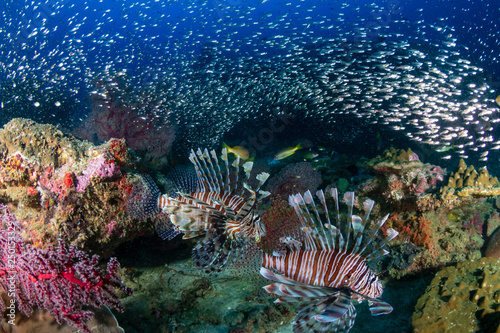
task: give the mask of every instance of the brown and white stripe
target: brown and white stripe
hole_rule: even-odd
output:
[[[358,291],[366,289],[367,285],[362,281],[368,281],[368,279],[363,279],[364,275],[370,275],[370,271],[363,258],[358,255],[332,250],[306,250],[302,251],[290,252],[282,256],[273,256],[269,254],[265,254],[263,260],[263,267],[270,268],[274,268],[286,276],[298,282],[318,286],[337,288],[348,288],[354,291]],[[372,297],[378,297],[379,295],[369,296]]]

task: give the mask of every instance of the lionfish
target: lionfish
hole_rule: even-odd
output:
[[[353,215],[354,192],[345,192],[344,199],[348,208],[347,222],[341,221],[337,188],[326,189],[328,199],[322,189],[316,193],[321,203],[317,206],[310,191],[289,197],[289,202],[294,208],[301,222],[303,234],[300,242],[290,236],[286,240],[287,248],[285,252],[269,254],[264,253],[261,275],[276,282],[264,287],[268,293],[276,294],[280,298],[275,302],[303,302],[297,309],[298,313],[294,321],[294,332],[348,332],[354,324],[356,312],[351,300],[367,300],[372,315],[389,314],[393,308],[387,303],[380,300],[383,289],[377,274],[365,263],[390,253],[385,249],[386,243],[398,235],[397,231],[389,228],[384,238],[376,235],[389,216],[388,215],[381,219],[370,229],[369,217],[374,204],[373,200],[369,199],[363,202],[364,218]],[[326,200],[331,201],[332,197],[336,210],[336,215],[331,220]],[[278,271],[276,274],[268,268]]]
[[[270,194],[260,189],[270,175],[264,171],[256,176],[258,184],[255,190],[249,184],[253,163],[249,161],[243,163],[238,155],[231,164],[228,158],[227,149],[223,148],[221,158],[223,163],[219,163],[219,159],[214,151],[203,150],[191,151],[189,158],[194,166],[198,180],[196,190],[189,192],[178,191],[175,195],[168,193],[162,195],[150,177],[144,177],[149,193],[134,203],[133,207],[139,207],[144,213],[135,214],[143,217],[159,211],[168,214],[168,220],[163,218],[158,221],[156,227],[159,234],[162,238],[172,238],[178,233],[184,233],[183,238],[187,239],[199,236],[204,236],[193,249],[192,254],[195,266],[205,269],[207,273],[212,272],[219,272],[229,264],[247,258],[258,251],[257,245],[266,232],[264,225],[256,211],[256,207],[259,201]]]

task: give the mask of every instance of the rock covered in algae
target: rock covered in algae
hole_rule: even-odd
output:
[[[443,180],[443,175],[447,172],[438,166],[423,163],[419,160],[418,156],[409,149],[408,150],[396,149],[392,147],[386,150],[382,154],[361,165],[363,167],[375,173],[375,178],[358,187],[358,192],[362,195],[381,196],[385,198],[388,202],[395,203],[414,201],[418,197],[423,196],[434,188],[437,184]]]
[[[64,333],[78,333],[82,331],[78,328],[74,327],[65,322],[58,324],[55,317],[46,310],[35,307],[29,317],[16,309],[13,324],[9,321],[11,317],[4,316],[0,320],[0,332],[4,333],[47,333],[51,332]],[[94,312],[94,317],[89,321],[84,322],[92,333],[124,333],[124,330],[119,325],[111,310],[107,307],[96,308],[85,305],[84,310]],[[2,291],[0,296],[6,304],[9,304],[9,299],[6,292]]]
[[[257,271],[237,277],[224,275],[210,276],[194,268],[190,259],[178,259],[184,255],[170,250],[172,261],[163,266],[131,268],[123,276],[125,284],[134,289],[134,294],[125,296],[123,302],[126,312],[117,314],[118,321],[127,332],[177,332],[181,333],[204,332],[254,332],[258,333],[277,332],[283,325],[292,321],[295,316],[293,305],[286,303],[275,304],[273,299],[262,288],[268,283],[259,276]],[[284,332],[292,332],[291,328]],[[164,250],[158,249],[157,254]]]
[[[40,124],[28,119],[16,118],[7,123],[0,131],[0,202],[9,206],[24,225],[27,234],[23,236],[32,241],[33,245],[43,247],[59,238],[76,244],[83,248],[92,248],[96,251],[112,250],[118,244],[147,230],[143,222],[133,221],[126,209],[126,200],[129,195],[136,177],[130,171],[137,167],[123,140],[113,139],[102,145],[96,146],[64,133],[54,125]]]
[[[485,250],[485,256],[497,259],[500,259],[500,227],[498,227],[491,235],[488,239],[488,241]]]
[[[482,197],[490,197],[500,195],[500,184],[497,177],[492,177],[486,168],[481,169],[478,174],[473,165],[467,166],[463,159],[461,159],[456,172],[450,174],[447,185],[442,187],[440,191],[442,198],[446,200],[454,200],[460,197],[467,197],[471,196]]]
[[[481,258],[481,259],[468,261],[452,266],[447,267],[438,272],[426,290],[425,294],[418,300],[412,319],[412,323],[415,333],[438,332],[500,332],[500,261],[492,258]]]

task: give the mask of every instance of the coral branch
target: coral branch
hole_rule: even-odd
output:
[[[9,212],[5,206],[0,205],[0,216],[2,223],[2,228],[0,232],[0,288],[7,292],[11,299],[10,304],[16,304],[21,312],[28,316],[33,312],[33,306],[44,308],[54,316],[60,325],[63,321],[86,332],[91,333],[84,322],[92,319],[94,315],[91,311],[83,311],[82,306],[87,305],[98,307],[105,305],[123,311],[120,301],[114,290],[116,287],[126,293],[131,293],[131,290],[122,285],[117,275],[119,264],[115,258],[111,258],[105,271],[97,267],[100,258],[95,255],[91,257],[79,250],[73,245],[66,247],[60,239],[56,247],[50,246],[45,250],[38,249],[26,243],[20,235],[21,227],[15,216]],[[7,307],[2,300],[0,304],[0,312],[5,312]]]

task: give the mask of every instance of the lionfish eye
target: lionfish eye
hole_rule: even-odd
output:
[[[371,281],[372,283],[376,281],[377,280],[377,276],[373,276],[375,277],[372,277]]]

